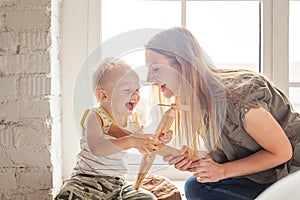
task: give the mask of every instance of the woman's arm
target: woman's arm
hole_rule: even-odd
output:
[[[86,133],[87,143],[91,152],[95,156],[103,156],[115,153],[124,150],[131,148],[137,148],[141,152],[148,153],[154,150],[159,150],[155,145],[157,142],[151,139],[151,134],[134,134],[119,138],[113,139],[105,139],[102,127],[102,122],[100,118],[94,111],[90,111],[86,119],[85,127]]]
[[[211,159],[200,160],[194,163],[189,166],[189,171],[195,172],[195,177],[202,177],[197,180],[203,182],[217,181],[226,178],[244,175],[251,174],[269,169],[288,161],[292,156],[292,147],[288,138],[279,124],[269,112],[262,108],[252,109],[245,115],[245,129],[263,149],[247,157],[222,164],[218,164]]]
[[[291,144],[287,136],[284,131],[279,124],[271,114],[266,110],[262,108],[252,109],[245,115],[245,128],[251,137],[264,149],[260,151],[243,159],[231,162],[224,164],[225,172],[225,177],[239,176],[240,175],[250,174],[266,170],[272,168],[290,160],[293,152]]]

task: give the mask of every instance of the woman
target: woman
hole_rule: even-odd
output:
[[[180,170],[193,172],[193,176],[186,181],[185,192],[187,199],[253,199],[273,183],[290,173],[297,171],[300,167],[300,118],[298,113],[294,112],[290,103],[284,94],[265,77],[257,73],[245,70],[226,70],[216,69],[207,59],[198,43],[191,33],[186,28],[174,28],[160,32],[151,39],[146,46],[146,62],[149,69],[148,76],[148,81],[160,87],[160,93],[166,98],[174,98],[176,103],[190,106],[190,111],[180,113],[177,135],[180,141],[186,141],[187,147],[183,146],[181,155],[175,157],[165,156],[164,159],[171,165]],[[182,155],[186,150],[190,153],[200,151],[202,145],[210,153],[204,158],[193,162]]]

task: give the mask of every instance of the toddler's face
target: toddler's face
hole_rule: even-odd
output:
[[[112,91],[112,94],[111,103],[113,114],[115,114],[123,116],[129,116],[133,111],[140,99],[140,97],[139,88],[140,88],[138,75],[135,72],[131,70],[122,74],[116,83]]]

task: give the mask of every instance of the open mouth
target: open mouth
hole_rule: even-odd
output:
[[[129,102],[125,104],[128,110],[132,111],[134,108],[136,104],[133,102]]]
[[[163,92],[167,89],[166,84],[162,84],[161,86],[160,84],[160,88],[161,92]]]

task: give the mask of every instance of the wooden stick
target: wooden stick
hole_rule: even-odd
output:
[[[138,175],[136,180],[135,187],[136,191],[139,188],[143,180],[147,174],[153,163],[155,159],[157,154],[153,153],[148,153],[150,154],[145,154],[142,159]],[[170,128],[175,118],[176,112],[174,107],[170,107],[167,111],[166,110],[155,132],[157,134],[169,131]]]
[[[177,149],[173,147],[164,144],[160,144],[157,146],[161,149],[153,153],[160,155],[161,156],[165,156],[169,155],[172,156],[176,156],[180,155],[180,150]],[[198,153],[190,156],[187,151],[185,154],[181,155],[185,157],[186,157],[193,161],[199,160],[207,155],[207,153],[206,151],[202,151]]]
[[[154,161],[156,157],[156,155],[166,156],[167,155],[176,156],[180,155],[180,150],[177,149],[173,147],[168,146],[164,144],[158,144],[159,149],[158,151],[147,154],[144,155],[142,159],[138,175],[136,180],[135,187],[136,191],[139,188],[143,180],[147,174],[153,164]],[[170,107],[164,114],[155,132],[157,135],[160,133],[168,132],[175,118],[176,113],[175,109],[181,109],[180,107],[175,105],[171,105],[171,109]],[[195,154],[191,156],[189,156],[187,152],[182,156],[188,157],[190,160],[194,161],[198,160],[206,155],[208,153],[203,151],[198,154]],[[182,108],[185,110],[188,110],[187,106],[186,106]]]

